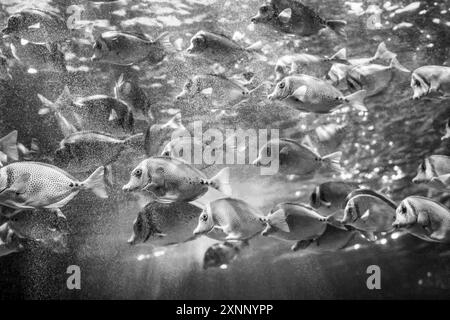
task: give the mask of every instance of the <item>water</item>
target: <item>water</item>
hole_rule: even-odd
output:
[[[449,293],[450,253],[447,245],[427,243],[406,235],[370,244],[364,242],[347,250],[323,254],[288,251],[290,244],[259,236],[228,268],[202,269],[203,252],[215,241],[204,238],[183,245],[155,258],[151,244],[130,247],[127,243],[138,208],[133,197],[120,192],[120,186],[127,182],[129,172],[144,156],[129,153],[114,166],[116,183],[108,200],[102,201],[87,193],[81,193],[63,209],[72,231],[67,253],[56,253],[43,249],[12,254],[0,259],[0,298],[67,299],[122,298],[149,299],[213,299],[392,298],[447,298]],[[82,30],[77,30],[71,43],[62,44],[70,74],[39,73],[31,74],[19,66],[11,67],[12,81],[2,84],[1,99],[0,137],[15,129],[19,130],[19,141],[28,146],[32,138],[37,138],[41,150],[39,160],[48,162],[62,137],[52,117],[38,117],[37,112],[41,105],[37,92],[54,101],[67,84],[74,95],[111,94],[114,83],[121,73],[134,74],[158,110],[168,110],[161,120],[168,119],[173,109],[181,109],[185,125],[202,119],[204,127],[274,128],[274,124],[293,119],[307,127],[330,122],[348,123],[350,128],[341,147],[347,179],[362,181],[376,190],[383,188],[397,202],[412,194],[429,195],[449,205],[449,195],[429,191],[426,187],[409,183],[424,155],[439,154],[450,155],[450,140],[440,141],[445,121],[450,115],[449,101],[412,101],[408,76],[398,79],[382,94],[367,101],[369,113],[366,117],[353,113],[328,116],[302,115],[280,104],[270,104],[264,99],[257,105],[243,110],[238,120],[215,121],[203,104],[174,104],[173,100],[187,78],[208,69],[200,62],[175,58],[154,66],[143,64],[130,68],[90,62],[92,39]],[[67,7],[74,4],[84,6],[83,20],[94,21],[98,30],[124,29],[130,31],[141,31],[154,37],[165,31],[171,32],[171,40],[181,48],[186,48],[192,35],[201,29],[225,33],[248,45],[262,40],[264,61],[256,59],[228,70],[229,75],[255,70],[259,78],[273,80],[273,66],[278,56],[294,52],[330,55],[345,46],[349,57],[371,57],[382,40],[404,66],[411,70],[423,65],[449,65],[449,5],[444,1],[422,1],[424,13],[390,16],[389,6],[380,1],[363,1],[362,8],[377,5],[384,10],[381,16],[382,29],[367,29],[367,21],[373,13],[356,14],[357,9],[350,10],[350,3],[342,1],[307,1],[324,16],[348,21],[347,40],[338,39],[330,31],[309,39],[283,35],[265,26],[249,27],[249,21],[261,1],[173,1],[120,1],[116,3],[97,5],[83,1],[35,1],[33,5],[64,14]],[[278,202],[289,200],[307,201],[310,193],[319,179],[303,182],[259,176],[255,168],[234,166],[231,171],[234,195],[267,212]],[[79,265],[82,271],[82,290],[69,291],[66,287],[68,265]],[[382,269],[382,290],[368,290],[366,268],[374,263]],[[0,4],[0,20],[5,22],[8,15],[29,5],[28,1],[2,0]],[[411,22],[412,28],[392,28],[402,22]],[[407,6],[408,1],[392,1],[391,5]]]

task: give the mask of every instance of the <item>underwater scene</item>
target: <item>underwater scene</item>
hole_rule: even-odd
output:
[[[449,1],[315,0],[33,0],[0,0],[0,299],[275,299],[449,299],[450,293],[450,7]]]

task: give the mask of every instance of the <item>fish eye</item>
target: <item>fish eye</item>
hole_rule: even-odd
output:
[[[208,219],[208,217],[206,213],[201,216],[201,221],[206,222]]]
[[[285,87],[285,83],[284,82],[280,82],[278,86],[280,89],[284,89]]]
[[[102,49],[102,44],[98,41],[96,41],[94,45],[94,49],[102,50],[100,49]]]
[[[349,206],[347,210],[348,212],[348,213],[352,214],[353,210],[354,209],[350,206],[350,208]]]
[[[423,172],[424,170],[425,172],[426,168],[425,162],[422,162],[420,166],[420,168]]]
[[[142,169],[136,169],[133,174],[134,176],[138,177],[138,178],[142,176]]]
[[[269,157],[271,157],[271,148],[267,148],[266,151],[266,155]]]
[[[167,151],[163,153],[163,156],[169,157],[170,156],[170,152],[168,151]]]
[[[311,195],[311,199],[312,203],[316,203],[317,197],[316,192],[313,192]]]
[[[199,44],[203,43],[205,40],[203,36],[198,36],[194,38],[193,41],[194,43]]]
[[[408,213],[407,212],[407,210],[406,206],[402,205],[401,209],[401,213],[404,214]]]
[[[414,82],[415,86],[420,87],[421,85],[419,81],[417,80],[415,80],[415,84]]]

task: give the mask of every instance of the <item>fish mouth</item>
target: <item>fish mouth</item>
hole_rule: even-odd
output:
[[[257,159],[253,161],[252,164],[253,166],[260,167],[270,167],[271,163],[270,162],[268,163],[263,164],[260,159]]]
[[[186,97],[187,93],[184,91],[183,91],[175,97],[175,100],[178,101],[182,100]]]
[[[122,187],[122,191],[127,192],[132,192],[138,189],[140,187],[134,186],[136,187],[132,187],[127,184]]]
[[[250,18],[250,22],[255,24],[260,22],[261,19],[259,15],[256,15]]]

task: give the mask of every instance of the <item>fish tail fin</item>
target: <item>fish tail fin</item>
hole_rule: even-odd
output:
[[[168,32],[164,32],[158,36],[155,40],[154,42],[155,42],[162,46],[162,47],[166,52],[171,53],[176,53],[177,51],[173,44],[170,41],[170,33]]]
[[[271,227],[272,226],[276,227],[279,229],[286,232],[290,232],[290,229],[288,224],[287,223],[286,218],[286,214],[285,210],[281,209],[279,209],[274,212],[269,214],[267,217],[267,221]]]
[[[84,188],[92,190],[98,197],[102,198],[106,198],[108,197],[105,184],[104,177],[105,169],[102,165],[101,167],[97,168],[86,180],[81,183],[84,187]]]
[[[367,94],[367,90],[361,90],[349,95],[344,98],[347,103],[352,107],[358,110],[359,111],[367,112],[368,111],[365,105],[364,104],[364,100]]]
[[[39,109],[38,114],[40,115],[44,115],[49,113],[50,112],[57,112],[58,110],[58,106],[53,102],[49,100],[40,94],[36,94],[43,105],[43,107]]]
[[[224,193],[225,195],[230,196],[232,195],[232,191],[229,180],[230,174],[230,169],[231,168],[227,167],[218,172],[214,177],[209,180],[209,184],[216,189]]]
[[[398,55],[388,50],[384,42],[381,42],[378,47],[376,52],[373,58],[373,60],[377,60],[390,61]]]
[[[402,72],[408,73],[411,71],[409,70],[400,64],[396,57],[393,57],[390,64],[390,68],[393,68]]]
[[[326,23],[327,27],[328,27],[332,30],[337,34],[341,36],[346,36],[345,26],[347,25],[347,22],[342,20],[327,20]]]
[[[322,158],[323,164],[327,167],[336,172],[342,172],[343,168],[342,168],[340,163],[342,154],[341,150],[336,152],[332,153],[323,157]]]
[[[18,160],[17,136],[18,133],[17,130],[14,130],[4,137],[0,139],[0,146],[2,146],[2,152],[9,158],[14,161]]]

